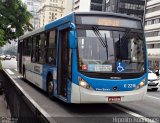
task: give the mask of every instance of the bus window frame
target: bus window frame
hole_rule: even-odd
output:
[[[32,36],[32,48],[31,61],[33,63],[38,63],[40,61],[37,61],[36,56],[35,54],[35,58],[34,56],[34,51],[35,53],[38,46],[39,48],[39,44],[38,39],[39,33],[37,34]],[[33,45],[34,43],[34,38],[36,38],[35,42],[35,46]],[[36,59],[34,61],[33,57],[34,58]],[[38,41],[38,45],[37,43]]]
[[[57,59],[56,61],[57,57],[57,46],[58,40],[57,36],[58,32],[57,28],[53,28],[51,29],[46,31],[46,40],[45,55],[45,63],[49,65],[55,65],[56,66],[57,62],[56,64]],[[55,38],[54,36],[55,43],[55,47],[50,47],[50,33],[51,31],[55,31]],[[51,49],[56,49],[54,50],[55,52],[56,53],[52,52],[56,55],[54,56],[53,57],[53,61],[49,62],[49,50]]]
[[[89,77],[96,77],[100,78],[98,77],[104,78],[102,77],[106,78],[106,77],[108,78],[110,76],[115,76],[122,77],[123,74],[131,77],[131,78],[129,78],[130,80],[132,77],[136,78],[136,77],[140,77],[145,74],[147,70],[146,68],[147,64],[146,62],[147,58],[146,59],[147,55],[146,45],[144,45],[144,53],[145,57],[144,61],[145,69],[143,73],[138,73],[134,75],[133,73],[104,73],[90,72],[80,71],[79,67],[79,63],[78,59],[79,57],[79,53],[78,48],[76,49],[77,55],[76,54],[77,62],[77,68],[78,72],[79,72],[88,76]],[[130,31],[134,32],[138,32],[143,34],[144,43],[146,44],[144,31],[143,27],[142,29],[132,28],[116,27],[101,26],[97,25],[101,31],[101,29],[102,29],[114,31],[126,31],[126,29],[130,29]],[[80,29],[92,29],[91,27],[96,25],[90,25],[78,24],[77,26],[76,24],[76,29],[77,39],[78,37],[78,35],[77,30]],[[78,46],[78,40],[77,41],[77,48]],[[128,78],[127,77],[122,78],[124,79]]]
[[[47,42],[47,38],[46,33],[45,31],[41,32],[39,34],[38,44],[39,50],[39,57],[38,55],[39,59],[38,63],[41,64],[45,64],[46,63],[45,56],[45,46],[46,48],[45,43]],[[44,33],[44,37],[45,37],[43,41],[44,41],[44,46],[43,44],[41,48],[41,45],[42,43],[39,42],[43,40],[41,40],[41,35],[43,35]],[[41,56],[41,52],[44,52],[43,56],[41,57],[43,57],[42,60],[43,61],[42,63],[40,58]]]

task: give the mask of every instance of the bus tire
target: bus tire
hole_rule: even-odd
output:
[[[51,75],[48,77],[47,84],[47,94],[50,99],[54,99],[54,88],[53,79]]]

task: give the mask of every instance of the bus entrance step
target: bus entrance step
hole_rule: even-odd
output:
[[[61,95],[59,95],[59,98],[66,102],[67,102],[67,98]]]

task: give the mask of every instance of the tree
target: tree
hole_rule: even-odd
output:
[[[0,46],[3,46],[5,44],[4,37],[4,33],[5,35],[4,30],[0,29]]]
[[[32,18],[32,14],[31,13],[27,11],[27,6],[20,0],[0,0],[0,46],[3,46],[7,41],[10,42],[10,40],[11,40],[15,39],[24,34],[25,31],[31,31],[33,28],[31,24],[30,23],[30,19]]]

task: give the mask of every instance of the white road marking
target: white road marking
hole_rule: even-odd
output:
[[[157,122],[151,119],[138,114],[124,108],[114,104],[112,106],[124,112],[133,116],[142,120],[143,121],[150,123],[160,123],[158,122]]]
[[[18,78],[23,78],[23,76],[18,76]]]
[[[154,99],[160,100],[160,98],[155,97],[151,96],[147,96],[149,95],[146,96]]]
[[[23,78],[23,76],[13,76],[11,77],[15,79],[19,78]]]
[[[10,75],[14,75],[14,74],[10,69],[6,69],[6,70]]]

